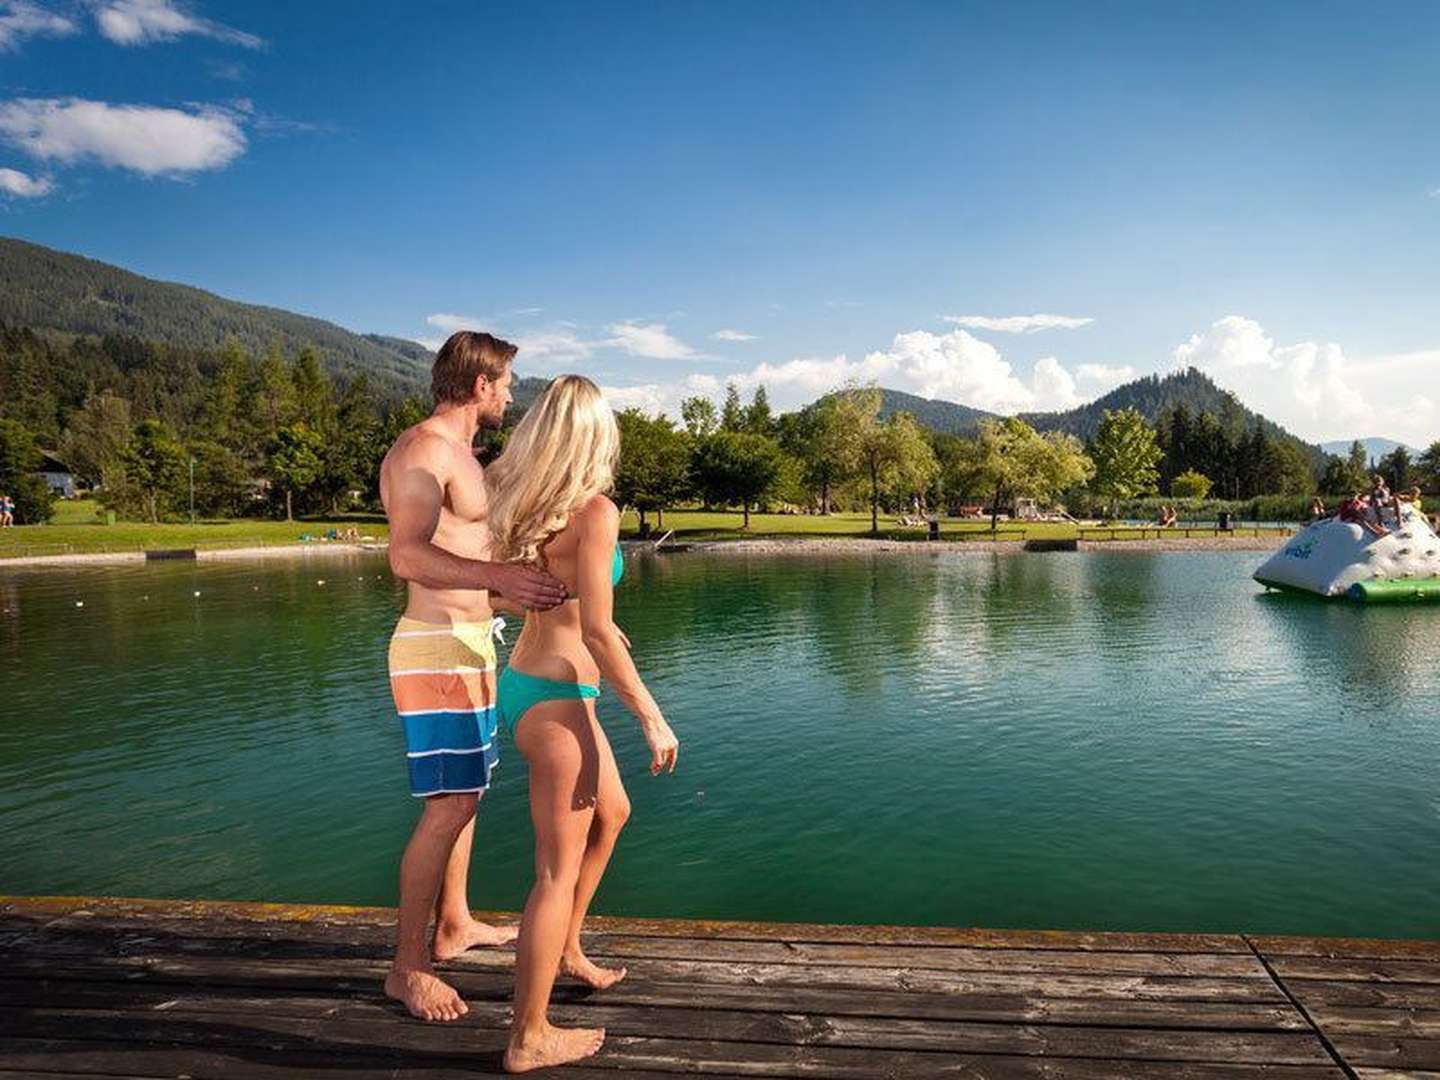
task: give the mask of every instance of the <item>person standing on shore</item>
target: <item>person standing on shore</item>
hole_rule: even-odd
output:
[[[600,990],[624,978],[625,970],[600,967],[583,954],[580,937],[582,923],[631,808],[612,751],[594,710],[602,675],[639,722],[651,753],[651,774],[675,770],[679,743],[633,664],[625,636],[613,621],[613,591],[625,569],[618,543],[619,511],[608,497],[620,448],[616,418],[593,381],[569,374],[554,380],[517,426],[500,458],[488,468],[495,556],[518,561],[537,560],[564,581],[574,601],[528,617],[499,680],[499,717],[529,765],[530,809],[535,838],[535,881],[527,900],[519,935],[513,1021],[503,1066],[520,1073],[594,1055],[604,1041],[604,1029],[556,1028],[547,1019],[550,992],[560,970]]]
[[[472,947],[502,945],[514,939],[516,930],[481,924],[470,915],[466,887],[477,805],[497,764],[494,636],[502,623],[493,617],[492,594],[501,594],[510,607],[545,611],[565,599],[565,586],[549,573],[519,562],[492,562],[484,475],[471,446],[479,429],[499,426],[509,402],[515,346],[485,333],[462,331],[451,336],[437,353],[432,370],[433,415],[401,434],[381,464],[380,491],[390,525],[389,561],[394,574],[408,583],[408,602],[388,646],[392,694],[404,729],[411,791],[425,803],[401,861],[396,954],[384,990],[417,1017],[428,1021],[454,1021],[469,1010],[457,992],[434,974],[432,959],[446,960]],[[437,920],[432,952],[427,948],[426,935],[432,908]]]

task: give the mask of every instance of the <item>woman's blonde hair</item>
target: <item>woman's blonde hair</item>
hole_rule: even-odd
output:
[[[510,436],[500,457],[484,470],[490,499],[488,516],[497,561],[537,561],[544,545],[568,524],[569,518],[593,497],[611,490],[619,451],[619,431],[612,411],[593,381],[578,375],[563,375],[554,379],[531,407]]]

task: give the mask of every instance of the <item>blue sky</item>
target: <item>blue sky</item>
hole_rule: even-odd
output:
[[[348,327],[435,341],[457,326],[482,325],[520,341],[522,372],[584,371],[621,402],[671,409],[682,395],[764,382],[777,403],[794,406],[849,378],[1004,411],[1074,405],[1132,376],[1194,362],[1272,417],[1313,439],[1382,433],[1422,445],[1440,436],[1440,116],[1440,4],[802,3],[355,4],[137,0],[0,0],[0,232],[79,252],[158,277],[325,317]]]

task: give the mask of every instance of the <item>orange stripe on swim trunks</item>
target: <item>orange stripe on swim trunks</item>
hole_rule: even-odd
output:
[[[496,699],[494,674],[488,672],[473,674],[424,674],[392,676],[390,681],[397,709],[401,712],[446,709],[477,709],[493,705]]]

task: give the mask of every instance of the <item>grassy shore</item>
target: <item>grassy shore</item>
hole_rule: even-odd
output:
[[[382,517],[287,522],[253,519],[201,521],[195,524],[104,523],[91,499],[57,503],[55,519],[49,524],[0,530],[0,559],[32,556],[125,552],[171,548],[220,549],[298,544],[305,535],[319,539],[329,530],[356,527],[362,536],[384,539],[389,533]],[[751,514],[749,530],[743,529],[740,512],[680,510],[665,513],[663,532],[674,528],[676,541],[705,541],[743,539],[863,539],[871,536],[868,513],[839,513],[827,516],[807,515]],[[1070,523],[1011,523],[1000,521],[997,539],[1073,539],[1082,533]],[[941,539],[959,542],[992,538],[988,520],[949,519],[941,521]],[[900,526],[892,516],[880,519],[880,537],[892,540],[925,540],[924,527]],[[622,518],[622,535],[630,539],[638,535],[638,517],[631,511]],[[1156,532],[1122,528],[1113,533],[1116,540],[1138,539]],[[1169,535],[1184,536],[1184,530],[1170,530]]]
[[[328,529],[342,530],[354,525],[362,535],[383,538],[388,534],[383,519],[335,521],[312,520],[291,522],[253,519],[202,521],[191,524],[119,522],[111,526],[97,516],[98,505],[90,499],[57,502],[55,517],[49,524],[0,530],[0,559],[17,557],[138,551],[171,548],[217,549],[239,547],[260,547],[299,543],[302,536],[323,537]]]

